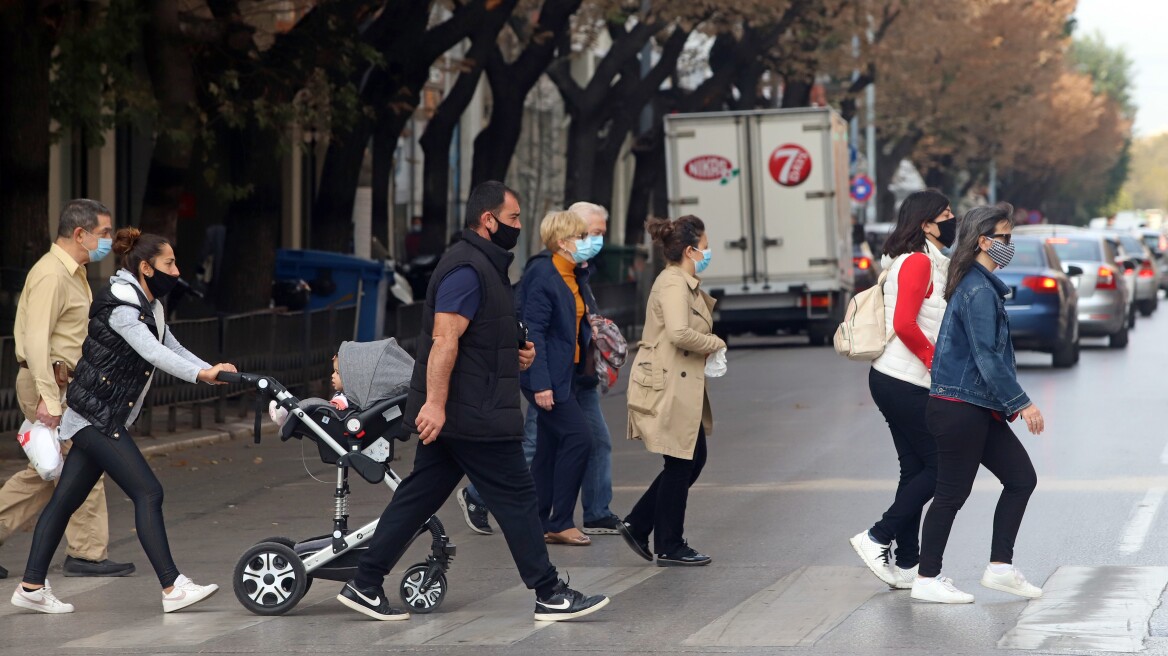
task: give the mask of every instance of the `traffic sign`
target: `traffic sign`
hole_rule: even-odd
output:
[[[870,177],[865,174],[861,174],[853,177],[850,187],[850,193],[853,200],[861,203],[866,202],[872,197],[874,190],[874,186]]]

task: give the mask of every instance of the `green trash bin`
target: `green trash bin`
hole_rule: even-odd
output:
[[[638,254],[638,245],[622,245],[606,243],[603,249],[594,262],[596,269],[595,278],[591,279],[594,284],[614,284],[635,281],[635,265]]]

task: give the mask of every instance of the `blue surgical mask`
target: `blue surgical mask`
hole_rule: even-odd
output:
[[[572,254],[573,261],[578,264],[588,261],[591,257],[590,251],[591,245],[591,240],[586,238],[587,239],[579,239],[575,240],[575,246],[576,250]]]
[[[112,246],[113,240],[110,238],[98,238],[97,250],[89,250],[88,253],[90,262],[98,262],[104,259],[112,250]]]
[[[698,252],[702,254],[702,259],[695,263],[695,270],[697,274],[701,274],[709,265],[712,257],[712,250],[708,248],[703,250],[698,250]]]
[[[590,235],[589,240],[590,244],[589,259],[596,257],[601,251],[604,245],[604,237],[601,235]]]

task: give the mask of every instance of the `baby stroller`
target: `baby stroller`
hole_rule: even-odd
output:
[[[371,484],[384,484],[395,491],[401,480],[391,468],[395,440],[409,440],[401,426],[413,361],[392,339],[369,343],[345,342],[338,353],[338,366],[343,376],[349,408],[341,412],[322,399],[299,400],[277,381],[267,376],[244,373],[221,373],[218,380],[229,383],[242,382],[257,389],[255,441],[260,442],[260,414],[271,399],[291,414],[280,430],[281,440],[306,439],[316,443],[322,462],[337,466],[332,532],[298,541],[283,537],[270,537],[252,546],[240,557],[233,572],[233,587],[239,602],[257,615],[284,615],[304,597],[316,577],[343,583],[355,576],[357,563],[377,527],[378,519],[353,530],[348,525],[349,474],[351,469]],[[408,567],[399,585],[400,598],[412,612],[431,613],[442,604],[448,589],[445,575],[456,552],[437,516],[432,516],[415,532],[414,539],[427,532],[432,536],[431,551],[424,562]]]

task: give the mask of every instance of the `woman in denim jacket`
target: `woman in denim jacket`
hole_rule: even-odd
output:
[[[1042,414],[1018,384],[1008,319],[1003,300],[1009,290],[992,272],[1008,265],[1015,251],[1011,240],[1013,208],[1007,204],[970,209],[960,224],[957,244],[952,253],[945,294],[948,303],[936,346],[926,424],[937,441],[938,465],[936,495],[923,523],[919,572],[911,593],[912,599],[944,603],[972,603],[975,597],[957,589],[951,579],[941,576],[942,557],[955,515],[969,496],[980,464],[985,466],[1004,485],[995,513],[989,565],[979,582],[985,587],[1029,598],[1041,597],[1042,590],[1028,582],[1012,564],[1014,544],[1028,500],[1036,484],[1036,475],[1027,452],[1007,423],[1020,415],[1030,432],[1038,436],[1045,428]]]

